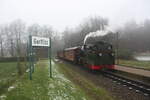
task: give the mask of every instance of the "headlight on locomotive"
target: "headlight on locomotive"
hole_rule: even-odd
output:
[[[99,56],[102,56],[102,53],[99,53]]]

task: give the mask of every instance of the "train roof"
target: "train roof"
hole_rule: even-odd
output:
[[[75,46],[77,47],[73,47],[64,49],[65,51],[69,50],[73,50],[78,49],[81,47],[79,46]]]

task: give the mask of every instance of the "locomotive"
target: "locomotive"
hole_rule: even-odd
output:
[[[111,44],[108,43],[103,41],[99,41],[91,44],[87,44],[82,46],[73,47],[71,48],[67,48],[62,51],[59,51],[57,54],[58,57],[62,59],[70,61],[74,63],[82,65],[89,68],[89,69],[94,70],[112,69],[114,69],[115,61],[115,53]]]

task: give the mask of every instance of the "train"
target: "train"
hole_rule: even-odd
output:
[[[105,70],[109,69],[114,70],[115,68],[115,53],[113,49],[113,47],[110,43],[103,41],[99,41],[91,44],[87,44],[82,46],[78,46],[64,49],[64,50],[57,52],[57,56],[58,58],[66,60],[72,62],[76,64],[82,65],[92,70]]]

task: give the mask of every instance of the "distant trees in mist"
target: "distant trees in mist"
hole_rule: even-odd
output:
[[[118,44],[119,46],[119,48],[122,49],[127,50],[131,52],[145,52],[149,51],[150,53],[150,20],[148,19],[146,19],[143,23],[142,21],[139,25],[136,21],[132,20],[127,22],[123,25],[123,27],[118,28],[116,32],[111,32],[103,36],[91,37],[87,40],[91,42],[93,41],[97,41],[101,40],[106,41],[114,45],[114,47],[115,49]],[[65,28],[67,29],[63,32],[63,36],[64,44],[65,42],[64,48],[81,45],[83,44],[84,37],[91,32],[94,32],[98,30],[105,30],[109,25],[108,19],[107,18],[97,17],[91,17],[93,18],[89,18],[84,22],[82,23],[77,27],[73,29]],[[119,37],[117,41],[117,32],[119,33]]]
[[[148,20],[146,20],[141,24],[137,24],[137,22],[135,21],[131,21],[126,23],[123,28],[120,29],[120,31],[119,44],[120,48],[125,48],[133,52],[145,52],[150,51],[150,20],[146,19]]]
[[[105,30],[105,29],[108,25],[108,20],[107,18],[103,18],[99,16],[94,16],[96,17],[90,17],[86,19],[75,28],[74,29],[66,28],[62,34],[63,34],[63,37],[62,38],[64,42],[64,48],[70,47],[74,46],[83,45],[84,40],[85,36],[91,32],[94,32],[98,30]]]
[[[51,26],[43,25],[43,26],[36,24],[35,24],[28,26],[21,20],[16,20],[8,24],[6,24],[0,25],[0,57],[17,57],[18,55],[23,57],[24,56],[26,55],[28,36],[30,35],[39,36],[48,37],[52,37],[52,41],[53,43],[53,39],[57,36],[57,32],[53,30]]]

